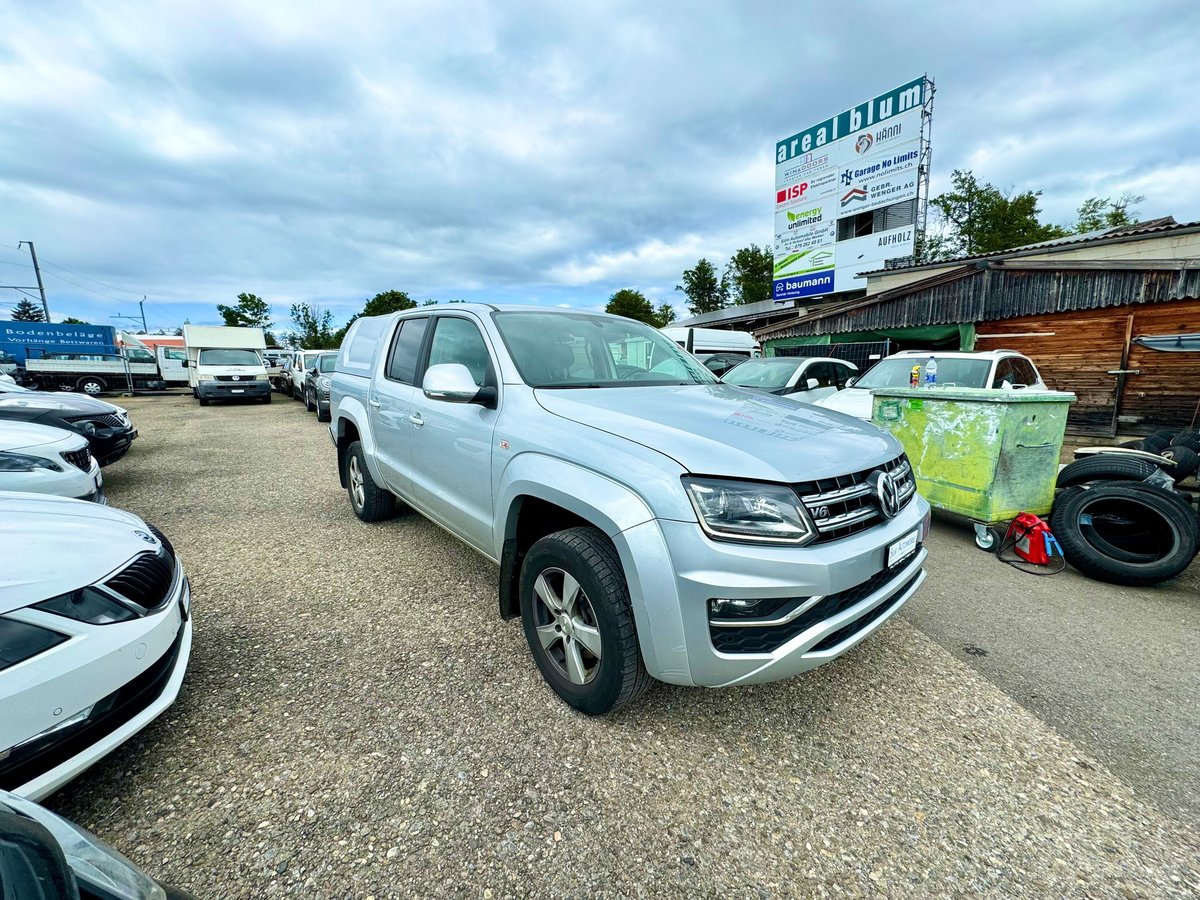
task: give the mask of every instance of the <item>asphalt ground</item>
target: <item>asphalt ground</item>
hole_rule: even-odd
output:
[[[541,682],[516,623],[499,621],[495,607],[496,568],[413,513],[371,526],[356,521],[338,484],[325,426],[278,394],[271,405],[199,407],[188,398],[141,398],[125,401],[142,435],[128,457],[105,470],[110,502],[145,516],[171,537],[193,582],[195,641],[188,678],[178,702],[154,724],[51,799],[50,805],[95,831],[155,875],[204,897],[613,896],[862,896],[1193,897],[1200,893],[1200,837],[1191,822],[1170,816],[1083,746],[1064,737],[901,616],[837,662],[792,681],[717,692],[658,685],[622,715],[593,720],[572,712]],[[940,523],[931,546],[929,581],[913,610],[1018,583]]]

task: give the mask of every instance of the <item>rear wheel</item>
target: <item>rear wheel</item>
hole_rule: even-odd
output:
[[[347,476],[347,489],[353,511],[360,520],[368,522],[379,521],[391,517],[395,511],[395,497],[388,491],[376,485],[366,465],[361,443],[356,441],[349,446],[346,456]]]
[[[86,376],[77,381],[77,386],[78,390],[86,394],[94,396],[103,393],[107,388],[106,383],[101,379],[95,376]]]
[[[615,549],[604,533],[590,526],[556,532],[535,542],[523,562],[520,584],[520,597],[523,626],[532,655],[545,680],[563,701],[588,715],[601,715],[618,709],[636,700],[651,681],[641,658],[627,584]]]

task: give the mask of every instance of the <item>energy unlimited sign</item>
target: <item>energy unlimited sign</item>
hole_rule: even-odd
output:
[[[921,149],[922,108],[927,96],[924,76],[856,106],[777,143],[774,257],[774,299],[778,301],[864,288],[866,283],[856,273],[881,268],[885,259],[912,255],[915,232],[913,216],[880,214],[868,218],[861,215],[917,198]],[[854,219],[841,229],[843,240],[839,240],[839,220]]]

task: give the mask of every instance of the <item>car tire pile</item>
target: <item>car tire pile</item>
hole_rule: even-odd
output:
[[[1068,562],[1083,574],[1105,582],[1134,586],[1152,585],[1176,576],[1187,568],[1200,550],[1200,517],[1195,477],[1200,465],[1200,429],[1181,432],[1158,431],[1145,439],[1079,458],[1062,469],[1057,480],[1058,491],[1049,522]],[[1129,450],[1143,451],[1135,456]]]

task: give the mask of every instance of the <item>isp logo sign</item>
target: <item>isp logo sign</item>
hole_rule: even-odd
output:
[[[807,181],[786,186],[777,190],[777,212],[796,205],[804,200],[805,194],[809,188],[809,183]]]

